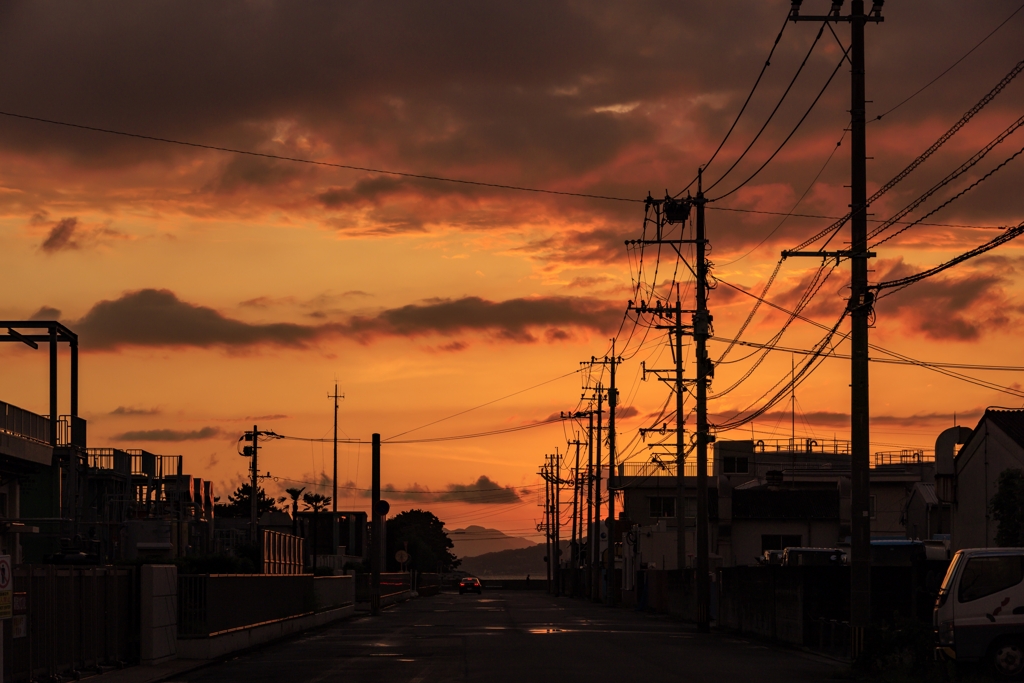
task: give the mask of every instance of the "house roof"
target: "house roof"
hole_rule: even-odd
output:
[[[932,483],[919,482],[914,485],[913,495],[917,495],[921,497],[924,503],[928,505],[938,505],[939,501],[935,492],[935,485]]]
[[[982,419],[988,418],[1010,438],[1014,441],[1022,448],[1024,448],[1024,410],[1000,409],[993,409],[991,408],[986,410],[985,414]]]

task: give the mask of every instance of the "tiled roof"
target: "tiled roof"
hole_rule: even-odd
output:
[[[992,421],[1001,430],[1009,437],[1015,441],[1021,448],[1024,448],[1024,410],[991,409],[987,409],[984,416]]]

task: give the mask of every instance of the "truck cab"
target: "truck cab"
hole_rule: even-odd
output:
[[[985,662],[1000,678],[1017,679],[1024,677],[1024,548],[1001,548],[997,549],[965,549],[956,552],[941,585],[933,613],[939,655],[959,662]]]

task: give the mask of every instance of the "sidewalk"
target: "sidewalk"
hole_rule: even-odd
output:
[[[88,677],[88,680],[95,680],[99,683],[156,683],[166,680],[171,677],[182,674],[216,663],[217,660],[203,660],[175,659],[156,665],[148,666],[136,665]]]

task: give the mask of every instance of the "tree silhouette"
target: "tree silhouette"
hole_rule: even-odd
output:
[[[297,535],[297,516],[299,499],[306,487],[300,488],[289,488],[285,490],[291,499],[292,506],[292,510],[291,514],[292,518],[292,530],[293,535]]]
[[[308,492],[303,495],[303,501],[306,505],[308,510],[312,510],[313,514],[313,569],[315,574],[317,565],[318,553],[318,529],[319,525],[318,520],[319,513],[324,510],[329,506],[333,498],[317,493],[310,493]]]
[[[428,511],[413,509],[399,514],[386,521],[387,564],[396,569],[398,565],[394,555],[398,550],[407,548],[410,556],[409,567],[422,572],[449,571],[459,566],[461,561],[449,550],[454,547],[444,528],[444,522]]]
[[[216,514],[226,517],[246,517],[250,516],[251,485],[243,482],[233,493],[228,496],[229,504],[219,504],[215,505]],[[277,504],[284,501],[283,497],[279,499],[267,495],[264,488],[257,487],[257,513],[258,517],[266,512],[278,510]]]

